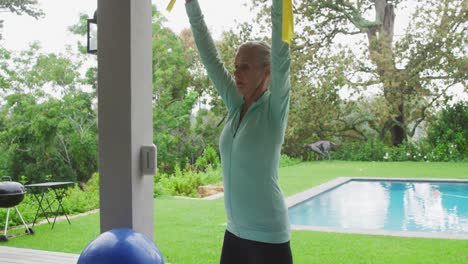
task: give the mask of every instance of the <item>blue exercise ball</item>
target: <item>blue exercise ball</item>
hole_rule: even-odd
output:
[[[131,229],[121,228],[123,229],[114,229],[103,233],[89,243],[85,249],[81,253],[77,263],[80,264],[147,264],[164,264],[163,256],[160,251],[152,241],[146,236]]]

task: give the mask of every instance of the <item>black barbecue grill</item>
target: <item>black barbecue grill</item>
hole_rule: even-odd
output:
[[[0,207],[3,208],[8,208],[13,207],[19,204],[24,198],[26,191],[23,185],[17,182],[1,182],[0,185]]]
[[[11,177],[5,176],[1,179],[9,179],[9,181],[0,182],[0,208],[7,208],[7,212],[6,219],[4,234],[0,236],[0,241],[8,241],[8,236],[7,234],[10,209],[14,207],[21,220],[25,227],[27,233],[32,234],[34,233],[33,229],[28,227],[23,218],[17,207],[18,204],[22,202],[26,193],[26,189],[22,184],[17,182],[11,181]]]

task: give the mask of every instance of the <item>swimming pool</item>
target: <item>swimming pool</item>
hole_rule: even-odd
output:
[[[459,180],[415,179],[405,179],[395,178],[391,179],[373,178],[339,178],[333,181],[312,189],[288,199],[290,221],[293,229],[302,229],[356,233],[377,234],[405,236],[455,238],[468,239],[468,181]]]

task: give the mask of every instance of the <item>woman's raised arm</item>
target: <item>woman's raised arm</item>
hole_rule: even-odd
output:
[[[191,26],[195,41],[197,47],[203,63],[208,73],[208,75],[222,98],[229,111],[231,111],[242,103],[242,97],[237,92],[234,80],[224,66],[219,56],[218,52],[204,20],[200,7],[197,0],[186,0],[186,10]]]
[[[289,98],[291,85],[290,82],[290,64],[291,62],[289,45],[282,41],[282,13],[283,9],[282,4],[282,0],[273,0],[272,13],[272,51],[271,74],[271,85],[270,89],[271,95],[271,99],[273,117],[281,124],[286,120],[289,107]]]

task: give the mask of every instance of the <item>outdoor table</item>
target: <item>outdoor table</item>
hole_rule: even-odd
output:
[[[43,182],[45,183],[29,184],[23,186],[32,190],[32,193],[38,203],[38,206],[35,217],[33,221],[33,228],[37,219],[41,211],[44,216],[50,225],[50,222],[48,217],[48,213],[52,213],[55,215],[54,220],[52,226],[52,230],[54,226],[58,215],[61,209],[67,220],[70,225],[71,223],[64,209],[62,202],[64,197],[65,197],[67,188],[74,185],[74,182]],[[48,190],[52,190],[54,195],[52,201],[47,198],[46,194]],[[56,202],[58,203],[57,207],[55,211],[52,209],[52,205]]]

